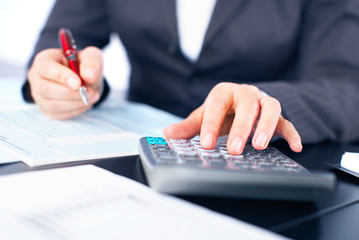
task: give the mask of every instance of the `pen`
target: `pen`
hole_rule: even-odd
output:
[[[88,105],[88,100],[87,91],[84,80],[81,78],[79,70],[79,66],[77,56],[77,52],[75,42],[69,29],[63,28],[62,27],[59,31],[59,41],[61,45],[65,55],[67,57],[68,63],[71,69],[80,77],[81,81],[81,85],[79,89],[79,92],[83,101],[86,106]]]

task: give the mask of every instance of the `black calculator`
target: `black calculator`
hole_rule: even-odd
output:
[[[227,197],[257,199],[304,201],[313,201],[324,197],[335,188],[336,178],[333,173],[325,171],[321,172],[311,172],[273,147],[260,151],[253,148],[250,144],[246,145],[241,155],[230,155],[226,148],[226,138],[219,138],[214,149],[203,149],[198,138],[189,139],[165,139],[161,137],[142,137],[139,143],[139,151],[141,160],[149,186],[160,192],[177,195]]]

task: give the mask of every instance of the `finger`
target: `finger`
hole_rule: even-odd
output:
[[[36,55],[33,65],[30,70],[31,70],[31,78],[28,80],[34,79],[41,78],[56,82],[68,87],[73,90],[78,90],[80,86],[80,80],[79,76],[68,67],[67,60],[63,53],[61,49],[49,49],[43,51]]]
[[[260,150],[266,149],[274,133],[277,126],[278,121],[281,115],[281,107],[279,101],[271,97],[264,97],[259,100],[260,108],[260,116],[258,121],[257,126],[252,139],[252,144],[255,149]]]
[[[279,136],[285,139],[288,143],[291,149],[295,152],[301,152],[303,147],[302,145],[301,138],[299,134],[292,123],[289,121],[281,117],[278,122],[276,132]]]
[[[203,148],[212,149],[215,145],[218,137],[224,120],[226,116],[228,111],[232,106],[233,102],[233,98],[232,91],[227,85],[217,85],[211,92],[208,96],[205,103],[204,108],[203,118],[200,135],[201,144]]]
[[[238,106],[236,108],[235,113],[235,117],[228,137],[227,146],[229,153],[234,154],[241,154],[254,125],[259,113],[259,106],[258,97],[253,95],[242,95],[238,102]]]
[[[164,129],[164,136],[167,138],[181,138],[188,139],[193,137],[199,134],[201,127],[202,118],[203,112],[203,105],[192,112],[187,118],[180,122],[169,126]]]
[[[80,70],[81,76],[85,82],[91,85],[92,84],[96,84],[101,78],[102,80],[103,66],[103,56],[101,50],[95,47],[88,47],[78,53],[79,60],[80,64]]]
[[[64,86],[55,82],[44,80],[40,80],[36,82],[32,88],[32,95],[35,96],[41,96],[42,98],[46,98],[56,100],[66,100],[70,101],[81,100],[81,96],[78,91],[75,91],[71,90]],[[94,98],[99,98],[99,93],[88,87],[87,91],[88,97],[89,99]]]
[[[72,90],[67,87],[56,82],[51,81],[43,79],[41,79],[33,83],[32,88],[33,92],[32,90],[34,96],[40,96],[43,98],[48,98],[62,100],[77,100],[81,99],[81,97],[77,91]]]

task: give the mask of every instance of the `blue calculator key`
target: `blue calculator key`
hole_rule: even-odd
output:
[[[161,137],[146,137],[146,139],[149,145],[167,145],[167,143],[165,139]]]

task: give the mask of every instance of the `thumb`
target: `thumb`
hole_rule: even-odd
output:
[[[169,126],[164,129],[164,136],[167,138],[182,138],[187,139],[191,138],[200,133],[201,126],[203,115],[203,107],[201,106],[191,113],[187,118],[180,122]]]
[[[102,81],[103,75],[103,58],[102,51],[99,49],[95,47],[87,47],[79,52],[78,55],[79,60],[80,64],[80,74],[82,78],[87,84],[92,85],[100,85],[98,84]]]

